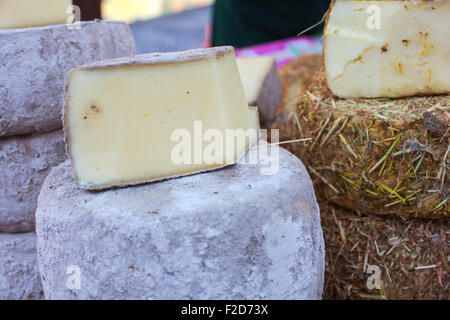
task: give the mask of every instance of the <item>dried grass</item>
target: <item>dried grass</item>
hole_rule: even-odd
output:
[[[321,216],[326,248],[326,263],[324,299],[435,299],[450,300],[450,266],[449,262],[450,246],[450,235],[449,220],[405,220],[398,218],[392,218],[360,216],[356,214],[322,202],[321,207]],[[381,269],[381,289],[368,290],[367,279],[371,276],[363,270],[369,265],[375,265]]]
[[[449,202],[450,190],[450,159],[449,155],[450,141],[450,96],[417,97],[401,99],[341,99],[334,97],[327,87],[323,70],[319,67],[315,72],[317,76],[297,95],[290,121],[281,125],[282,133],[287,140],[295,139],[314,138],[310,144],[292,144],[288,148],[302,159],[312,175],[319,177],[320,182],[316,187],[322,197],[350,210],[371,214],[434,218],[448,217],[450,210]]]

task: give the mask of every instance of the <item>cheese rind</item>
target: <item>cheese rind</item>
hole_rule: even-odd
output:
[[[399,97],[417,95],[445,94],[450,92],[450,41],[450,20],[448,16],[450,9],[450,1],[426,1],[420,0],[398,1],[364,1],[338,0],[332,4],[325,30],[325,61],[328,85],[334,94],[342,98],[357,97],[375,98],[384,97]]]
[[[142,55],[136,57],[110,60],[74,68],[68,76],[64,122],[68,150],[79,186],[84,189],[100,189],[144,183],[216,169],[235,163],[257,139],[257,133],[252,126],[255,122],[246,103],[235,60],[234,51],[231,46],[174,53]],[[222,139],[214,153],[209,146],[218,139]],[[228,139],[228,130],[236,130],[237,138]],[[211,154],[214,161],[205,161],[205,153]],[[178,146],[185,147],[176,152]]]
[[[0,233],[0,246],[1,250],[0,261],[0,300],[41,300],[45,298],[42,286],[37,257],[37,237],[34,231],[30,233],[10,234],[4,234]]]
[[[20,28],[44,26],[65,23],[70,16],[67,12],[70,5],[72,5],[72,0],[2,0],[0,2],[0,29]]]
[[[57,165],[67,159],[64,141],[64,135],[62,129],[48,133],[4,138],[0,139],[0,175],[1,179],[0,190],[0,233],[21,233],[34,231],[35,221],[36,201],[43,182],[52,167]]]
[[[276,116],[277,110],[281,103],[282,94],[281,83],[276,61],[273,57],[262,56],[260,57],[242,57],[237,59],[238,68],[244,88],[248,104],[259,108],[260,120],[262,124],[267,125],[274,121]]]
[[[270,165],[257,149],[248,150],[249,158],[258,159],[252,165],[238,164],[227,169],[154,184],[97,192],[86,192],[77,188],[68,162],[54,168],[43,186],[36,211],[38,243],[38,257],[46,298],[50,300],[97,299],[321,299],[324,278],[324,248],[319,209],[312,184],[304,165],[289,152],[276,146],[268,146],[267,154],[279,154],[279,172],[275,175],[260,174]],[[80,290],[68,290],[65,284],[67,280],[67,267],[74,264],[82,270],[82,285]]]
[[[81,29],[69,30],[66,25],[20,29],[0,30],[0,136],[7,136],[47,132],[62,128],[61,113],[63,106],[63,98],[66,75],[68,71],[74,67],[99,60],[134,55],[136,50],[133,36],[129,27],[123,22],[90,21],[92,22],[81,22]]]

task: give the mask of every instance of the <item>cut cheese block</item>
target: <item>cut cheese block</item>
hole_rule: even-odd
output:
[[[44,26],[65,23],[69,17],[68,10],[73,1],[70,0],[0,0],[0,29],[9,28],[18,28]]]
[[[282,95],[281,83],[275,59],[272,57],[245,57],[237,59],[238,68],[244,88],[248,105],[257,106],[259,110],[261,123],[267,125],[274,121],[278,107],[280,106]]]
[[[42,184],[50,169],[67,159],[64,141],[64,135],[62,129],[48,133],[4,138],[0,139],[0,228],[0,232],[5,233],[27,232],[34,231],[35,221],[35,213],[37,202],[37,198]]]
[[[66,25],[33,28],[0,30],[0,136],[5,136],[44,132],[62,128],[61,114],[66,74],[70,69],[76,66],[100,60],[135,55],[135,43],[129,27],[123,22],[111,22],[93,21],[81,23],[81,29],[69,30]]]
[[[356,1],[338,0],[333,3],[325,30],[325,60],[328,86],[336,96],[345,98],[352,97],[397,97],[417,95],[442,94],[450,92],[450,1]]]
[[[210,170],[234,164],[257,139],[258,132],[254,128],[256,121],[250,117],[256,112],[251,112],[246,102],[236,63],[233,47],[220,47],[210,49],[201,49],[175,53],[141,55],[136,57],[104,61],[73,69],[68,76],[64,122],[67,144],[75,175],[80,187],[84,189],[97,189],[143,183]]]

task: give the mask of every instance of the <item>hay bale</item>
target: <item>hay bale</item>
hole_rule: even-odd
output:
[[[450,300],[450,265],[447,258],[450,254],[449,238],[450,223],[448,219],[433,220],[390,218],[382,216],[359,216],[353,213],[322,202],[321,206],[321,221],[324,233],[326,253],[324,299],[407,300],[425,299],[430,300]],[[371,274],[367,272],[370,265],[380,268],[380,289],[367,287],[367,282]]]
[[[326,86],[325,73],[321,65],[314,80],[297,96],[296,105],[292,120],[282,126],[282,133],[287,139],[306,138],[313,138],[309,144],[293,144],[288,148],[301,158],[312,175],[320,178],[315,186],[318,196],[351,210],[368,214],[434,218],[447,217],[449,213],[450,163],[449,149],[450,109],[450,96],[416,97],[401,99],[341,99],[334,97]]]
[[[288,63],[281,68],[280,73],[282,90],[283,94],[282,105],[280,109],[281,112],[291,112],[295,104],[296,98],[299,92],[307,86],[309,86],[314,77],[314,73],[321,64],[323,58],[319,55],[304,55]]]

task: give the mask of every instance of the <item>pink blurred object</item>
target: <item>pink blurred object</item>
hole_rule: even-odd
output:
[[[205,28],[205,39],[202,45],[203,48],[210,48],[212,45],[211,41],[212,31],[212,27],[211,25],[207,25]]]
[[[277,62],[278,68],[280,68],[297,57],[306,54],[322,54],[323,42],[320,38],[314,38],[306,36],[301,36],[263,44],[245,48],[237,49],[236,52],[237,57],[274,56]]]

